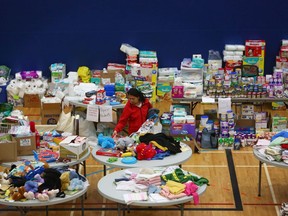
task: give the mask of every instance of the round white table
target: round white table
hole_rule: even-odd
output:
[[[36,199],[34,200],[28,200],[23,202],[19,201],[10,202],[4,199],[0,199],[0,205],[13,206],[17,208],[21,213],[21,215],[26,215],[26,213],[30,210],[27,208],[34,207],[41,207],[45,206],[46,208],[46,215],[48,215],[48,206],[53,205],[64,203],[75,199],[81,197],[81,206],[82,216],[84,215],[84,208],[83,195],[87,192],[89,184],[87,178],[86,181],[84,183],[84,187],[83,189],[78,191],[74,194],[70,195],[66,195],[65,198],[60,198],[56,197],[48,201],[44,202],[42,202]]]
[[[134,193],[130,191],[128,191],[116,190],[116,186],[113,181],[117,178],[122,178],[124,174],[124,170],[118,170],[120,171],[113,172],[101,178],[98,183],[98,190],[101,195],[106,198],[117,203],[118,207],[118,216],[122,215],[121,214],[121,206],[126,204],[124,200],[123,195],[129,193]],[[184,203],[189,202],[194,199],[193,198],[192,196],[186,196],[188,197],[184,197],[177,199],[169,200],[165,200],[157,202],[153,201],[154,200],[140,201],[135,201],[129,205],[139,206],[156,207],[163,206],[180,205],[181,215],[185,214],[184,213]],[[200,186],[197,191],[198,195],[200,195],[204,193],[207,187],[206,183],[205,185]],[[139,171],[140,168],[129,168],[133,173]],[[194,176],[196,174],[190,173]]]
[[[90,155],[90,153],[91,151],[89,147],[87,152],[83,157],[78,160],[73,160],[73,159],[69,162],[65,163],[61,162],[54,162],[48,163],[50,168],[60,168],[66,166],[71,166],[78,165],[83,163],[84,173],[85,178],[86,176],[86,160]],[[23,161],[27,160],[30,161],[35,161],[35,159],[33,155],[28,155],[30,156],[18,156],[18,161],[4,162],[0,164],[1,166],[10,168],[12,164],[15,164],[17,166],[23,163]],[[42,163],[40,162],[35,162],[34,166],[40,165],[41,167]]]
[[[162,167],[175,165],[179,165],[190,159],[192,155],[192,149],[187,145],[183,143],[180,144],[183,145],[186,150],[186,151],[165,157],[161,160],[139,160],[134,164],[125,164],[121,162],[121,158],[117,158],[119,159],[115,162],[111,163],[107,161],[110,157],[108,156],[96,155],[96,151],[101,147],[98,145],[92,149],[92,157],[98,162],[104,165],[104,175],[106,175],[106,166],[121,168],[145,167]]]
[[[284,168],[288,168],[288,164],[284,163],[285,162],[272,161],[268,160],[265,156],[266,155],[261,154],[258,150],[259,149],[253,148],[253,153],[255,157],[255,158],[259,160],[259,171],[258,188],[258,196],[261,196],[261,185],[262,169],[262,164],[265,163],[265,164],[277,167]]]

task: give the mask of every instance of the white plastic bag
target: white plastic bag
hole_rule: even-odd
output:
[[[66,132],[72,133],[73,135],[74,129],[74,116],[72,116],[71,109],[67,111],[68,110],[63,109],[60,115],[60,117],[57,124],[56,130]]]

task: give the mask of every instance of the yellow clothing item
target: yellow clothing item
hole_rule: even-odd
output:
[[[170,192],[175,195],[179,194],[185,191],[186,184],[185,186],[184,184],[169,180],[167,181],[165,186],[168,187]]]
[[[151,144],[163,151],[167,151],[169,149],[166,147],[164,147],[160,145],[155,141],[150,141]]]

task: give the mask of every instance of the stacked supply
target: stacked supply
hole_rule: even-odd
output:
[[[7,83],[9,80],[11,69],[8,67],[4,65],[1,65],[0,68],[0,103],[4,103],[7,102],[7,90],[6,92]]]
[[[163,100],[167,100],[166,101],[171,99],[172,84],[174,83],[175,74],[179,73],[178,72],[178,70],[175,66],[174,68],[159,68],[158,71],[158,78],[157,87],[157,91],[156,93],[159,101]]]
[[[279,54],[280,55],[276,56],[276,67],[277,69],[281,69],[285,72],[287,72],[288,70],[288,40],[282,40],[282,46],[280,48]]]
[[[219,51],[209,50],[208,61],[208,71],[207,71],[210,76],[212,77],[217,72],[219,68],[222,68],[222,59],[220,55]]]
[[[269,96],[278,97],[284,97],[282,96],[288,97],[288,63],[287,65],[288,59],[288,41],[286,40],[282,40],[282,45],[280,48],[279,54],[276,58],[276,66],[273,71],[273,77],[271,74],[269,77]],[[279,110],[286,110],[286,105],[282,102],[272,102],[272,109]]]
[[[235,115],[232,110],[229,110],[225,113],[220,113],[220,130],[218,142],[218,149],[224,149],[228,148],[232,149],[234,145],[235,124]]]
[[[24,97],[26,94],[33,95],[39,95],[41,99],[42,98],[46,92],[48,88],[48,80],[43,78],[42,77],[42,71],[38,71],[32,70],[34,71],[22,71],[18,73],[15,74],[15,79],[11,80],[9,84],[6,89],[7,91],[7,96],[8,102],[13,104],[16,106],[22,106],[24,102]]]
[[[133,64],[137,64],[138,60],[138,58],[139,50],[136,48],[126,43],[122,43],[124,44],[121,44],[120,50],[125,53],[126,53],[126,69],[130,74],[131,72],[131,67]]]
[[[62,81],[62,79],[64,79],[66,75],[66,65],[62,63],[53,63],[55,64],[51,64],[50,68],[51,74],[51,82],[54,83],[58,83]]]
[[[266,112],[254,112],[255,126],[256,131],[258,134],[258,131],[264,131],[262,130],[270,131],[270,128],[268,126],[268,113]]]
[[[187,98],[194,98],[203,94],[203,76],[204,60],[203,60],[201,55],[193,55],[192,59],[188,58],[184,58],[182,62],[181,63],[181,72],[182,84],[184,87],[184,97]]]
[[[157,78],[158,62],[157,55],[156,51],[149,51],[141,50],[139,54],[139,61],[140,67],[138,71],[137,69],[137,73],[133,72],[132,71],[132,76],[134,77],[137,88],[141,90],[146,96],[146,97],[151,98],[151,101],[156,101],[156,94]]]
[[[272,132],[279,132],[287,129],[287,117],[283,117],[275,116],[273,117],[272,118]]]
[[[226,69],[224,70],[235,71],[236,68],[240,68],[241,71],[243,56],[243,51],[245,50],[245,46],[244,45],[234,44],[236,45],[226,44],[225,46],[225,50],[223,50],[223,60],[225,63],[224,68]],[[237,75],[240,75],[241,77],[241,73]]]
[[[195,137],[195,120],[194,116],[190,115],[187,115],[187,113],[185,110],[185,108],[176,107],[175,109],[174,107],[173,114],[170,129],[170,134],[173,135],[180,135],[178,134],[185,135],[189,135],[193,137]]]
[[[200,121],[199,127],[197,132],[196,141],[201,144],[201,148],[217,148],[218,143],[219,127],[217,121],[215,121],[211,119],[208,118],[210,117],[206,115],[202,115]]]
[[[246,40],[245,45],[245,55],[243,58],[243,63],[242,76],[257,76],[259,75],[263,76],[264,74],[264,64],[265,52],[265,48],[266,44],[264,40]]]

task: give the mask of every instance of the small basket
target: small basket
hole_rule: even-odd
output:
[[[0,133],[8,133],[8,132],[11,128],[13,126],[17,125],[17,123],[6,123],[0,122]]]

